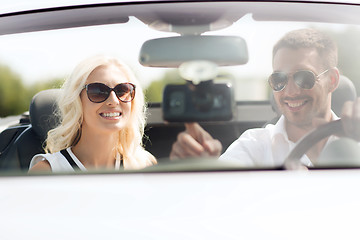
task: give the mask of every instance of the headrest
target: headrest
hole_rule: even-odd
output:
[[[55,114],[54,114],[57,110],[57,97],[59,96],[61,89],[47,89],[49,90],[44,90],[38,93],[34,96],[30,105],[29,113],[30,117],[30,121],[33,129],[38,136],[39,136],[41,140],[45,140],[47,136],[47,132],[52,129],[56,127],[59,122],[59,120]]]
[[[332,109],[335,113],[336,115],[340,117],[342,109],[343,106],[346,101],[354,101],[357,97],[356,89],[352,81],[348,78],[342,75],[340,75],[339,84],[338,88],[333,92],[332,97]]]
[[[336,115],[340,117],[342,109],[343,106],[346,101],[354,101],[357,97],[356,89],[352,81],[348,78],[346,76],[340,75],[338,88],[332,93],[332,104],[331,102],[332,109]],[[277,107],[273,94],[271,94],[270,101],[273,111],[277,113],[278,115],[282,115],[281,114]]]

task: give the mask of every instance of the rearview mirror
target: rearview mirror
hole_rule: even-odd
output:
[[[139,61],[142,65],[152,67],[177,67],[184,62],[198,60],[206,60],[215,63],[219,66],[229,66],[246,64],[248,60],[248,54],[246,42],[243,38],[232,36],[201,36],[198,35],[194,36],[184,36],[164,38],[154,39],[146,41],[143,45],[140,52]]]

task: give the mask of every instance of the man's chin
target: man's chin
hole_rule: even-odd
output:
[[[286,122],[292,125],[296,126],[300,128],[308,127],[312,126],[312,119],[307,118],[305,117],[299,116],[295,116],[292,114],[290,114],[290,116],[285,115]]]

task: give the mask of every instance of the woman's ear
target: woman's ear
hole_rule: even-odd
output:
[[[330,83],[329,86],[329,92],[334,92],[338,86],[339,84],[339,79],[340,75],[339,74],[339,70],[335,67],[329,70]]]

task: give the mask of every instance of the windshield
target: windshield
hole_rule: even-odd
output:
[[[202,126],[214,139],[218,139],[222,146],[220,155],[224,153],[233,142],[247,130],[255,128],[262,129],[269,123],[275,123],[283,113],[276,105],[277,97],[282,90],[269,85],[270,78],[280,81],[285,76],[271,75],[276,72],[285,73],[273,57],[273,46],[286,34],[297,29],[314,29],[322,32],[329,36],[336,42],[338,51],[338,63],[331,67],[330,73],[336,67],[340,76],[349,80],[356,94],[360,87],[360,73],[357,69],[360,64],[360,17],[360,6],[355,5],[296,3],[259,3],[216,2],[212,3],[179,3],[94,5],[90,8],[68,8],[58,15],[55,8],[51,11],[34,11],[31,15],[13,14],[0,15],[5,20],[13,24],[0,29],[0,75],[0,130],[4,139],[1,144],[2,149],[1,161],[8,162],[13,158],[8,154],[18,136],[28,127],[34,126],[34,117],[29,116],[29,106],[34,95],[45,89],[61,88],[76,66],[83,60],[92,56],[105,55],[119,59],[132,69],[144,94],[148,109],[145,132],[143,139],[144,148],[157,159],[157,165],[168,164],[173,144],[177,140],[179,133],[185,130],[184,122],[200,122]],[[215,71],[215,76],[201,78],[199,69],[180,71],[180,64],[173,66],[170,62],[180,61],[182,39],[175,45],[169,41],[159,45],[150,42],[149,52],[144,53],[144,43],[150,40],[191,36],[207,36],[192,53],[204,54],[195,58],[190,51],[184,58],[188,58],[190,63],[205,60],[205,54],[211,52],[217,59],[206,62],[205,71]],[[199,84],[195,80],[205,84],[217,84],[217,89],[225,88],[210,98],[216,104],[210,107],[202,102],[208,99],[197,100],[200,107],[188,110],[186,106],[180,106],[185,99],[192,97],[179,88],[193,81],[199,90]],[[210,46],[205,50],[201,50],[214,36],[218,36],[230,42],[241,40],[242,48],[236,48],[237,53],[230,51],[228,58],[242,58],[230,63],[225,59],[220,59],[228,49],[216,41],[217,47]],[[319,101],[308,92],[290,103],[282,100],[295,111],[299,110],[302,104]],[[288,90],[291,86],[304,89],[308,88],[296,80],[295,71],[291,70],[285,74],[293,74],[282,87]],[[343,93],[332,107],[333,116],[340,117],[340,110],[334,109],[338,102],[342,102],[337,108],[341,109],[344,99],[351,94]],[[274,167],[281,165],[287,153],[274,155]],[[28,21],[29,27],[20,28],[16,18],[20,21]],[[88,17],[86,11],[93,11],[98,20]],[[266,155],[268,150],[261,146],[256,150]],[[321,78],[320,73],[312,69],[316,78]],[[250,167],[270,167],[266,164]],[[142,62],[144,56],[148,57],[148,62]],[[209,91],[198,90],[197,95]],[[154,61],[158,58],[163,67]],[[193,68],[203,68],[195,64]],[[46,24],[47,19],[52,19],[50,23]],[[73,15],[71,11],[80,11]],[[303,72],[297,75],[311,74]],[[188,43],[195,44],[195,39]],[[116,19],[110,17],[116,14]]]

